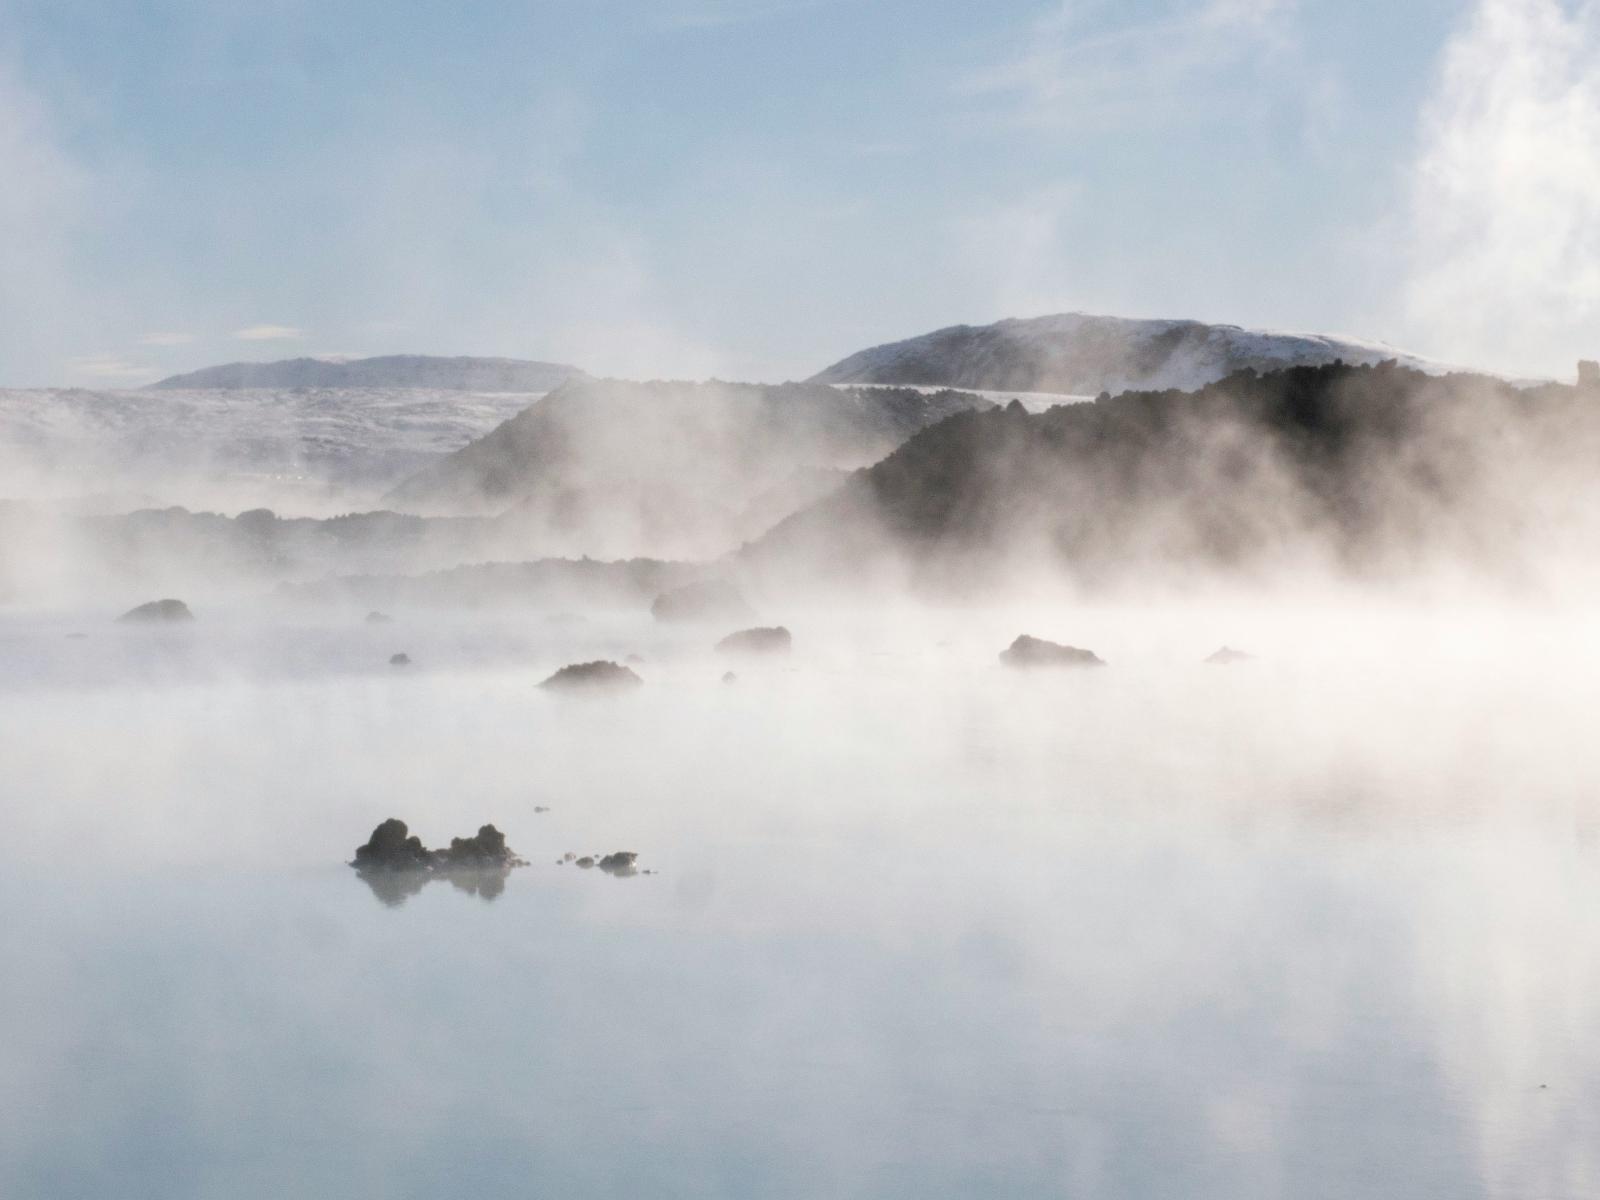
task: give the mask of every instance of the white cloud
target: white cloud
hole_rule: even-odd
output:
[[[67,365],[67,371],[71,376],[96,380],[129,383],[152,379],[158,375],[158,371],[144,364],[132,362],[109,355],[97,355],[72,360]]]
[[[1027,125],[1103,125],[1114,120],[1187,118],[1204,111],[1209,88],[1238,85],[1237,69],[1253,60],[1263,60],[1292,46],[1291,19],[1298,0],[1174,0],[1162,16],[1126,22],[1114,19],[1120,9],[1104,0],[1067,0],[1033,27],[1030,45],[1021,55],[964,81],[959,89],[972,97],[994,97],[1006,105],[1005,117]]]
[[[306,337],[306,331],[297,327],[275,324],[258,324],[235,330],[232,336],[237,340],[254,341],[283,340],[296,340]]]
[[[1481,0],[1448,46],[1435,90],[1423,113],[1420,154],[1411,172],[1409,206],[1409,279],[1404,300],[1412,338],[1437,356],[1518,371],[1569,374],[1578,355],[1600,353],[1600,0]]]
[[[194,335],[182,332],[153,332],[141,336],[137,340],[138,344],[145,346],[158,347],[172,347],[190,344],[195,340]]]

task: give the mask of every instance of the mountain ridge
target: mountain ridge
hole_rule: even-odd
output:
[[[1380,343],[1339,336],[1259,330],[1194,320],[1123,318],[1073,312],[1028,318],[1007,318],[984,326],[956,325],[858,351],[811,377],[813,383],[922,386],[1086,396],[1135,390],[1196,390],[1245,368],[1266,371],[1295,366],[1320,366],[1339,361],[1370,366],[1387,359],[1436,375],[1448,367]]]
[[[567,364],[497,357],[405,355],[391,355],[346,360],[304,357],[263,362],[237,362],[215,365],[172,376],[147,385],[147,390],[327,388],[411,388],[461,391],[546,393],[571,378],[585,375],[579,368]]]

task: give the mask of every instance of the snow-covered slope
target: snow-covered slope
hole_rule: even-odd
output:
[[[1140,389],[1197,389],[1244,368],[1266,371],[1300,365],[1321,365],[1341,359],[1350,364],[1370,364],[1389,359],[1436,374],[1448,368],[1382,344],[1341,337],[1261,331],[1182,320],[1140,320],[1072,313],[1028,319],[1008,319],[989,326],[957,326],[857,353],[815,375],[816,382],[939,386],[975,390],[1084,395]]]
[[[462,447],[535,402],[540,394],[405,388],[299,388],[107,391],[42,389],[0,390],[0,498],[90,498],[96,508],[176,504],[227,511],[265,505],[312,516],[373,503],[382,492],[438,458]]]
[[[299,358],[272,362],[238,362],[208,367],[151,384],[152,389],[288,388],[402,388],[488,392],[547,392],[583,372],[567,364],[500,358],[398,355],[358,359]]]

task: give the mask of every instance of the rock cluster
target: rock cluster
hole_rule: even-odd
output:
[[[609,661],[596,661],[565,666],[538,685],[542,688],[560,691],[588,692],[618,690],[636,687],[642,684],[642,679],[628,667]]]
[[[359,871],[402,871],[445,872],[457,870],[505,869],[527,865],[506,844],[505,836],[492,824],[483,825],[473,837],[453,838],[448,849],[428,850],[418,836],[410,834],[406,822],[390,817],[375,828],[367,843],[357,848],[351,865]]]
[[[1090,650],[1054,643],[1025,634],[1018,637],[1009,648],[1000,654],[1000,662],[1011,667],[1077,667],[1105,665],[1104,661]]]

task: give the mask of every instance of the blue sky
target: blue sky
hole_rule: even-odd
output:
[[[0,186],[0,384],[130,385],[205,362],[302,354],[477,353],[558,359],[618,375],[801,377],[862,346],[952,324],[1070,309],[1352,333],[1506,370],[1568,372],[1579,352],[1600,353],[1600,279],[1580,264],[1600,246],[1600,20],[1594,0],[1248,0],[648,0],[458,0],[450,5],[292,0],[0,0]]]

